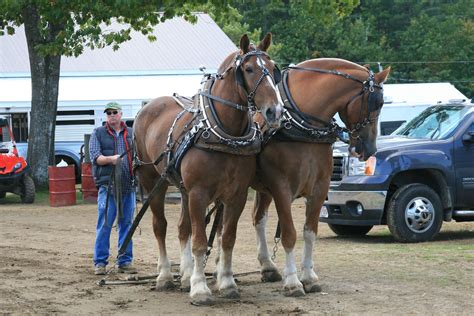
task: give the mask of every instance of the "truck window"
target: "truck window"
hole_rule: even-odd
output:
[[[403,121],[385,121],[380,123],[380,135],[389,135],[393,132],[404,123],[407,122],[402,120]]]
[[[454,105],[447,106],[436,106],[427,109],[396,131],[395,134],[412,138],[417,138],[440,139],[446,136],[456,127],[458,123],[467,111],[466,107]]]

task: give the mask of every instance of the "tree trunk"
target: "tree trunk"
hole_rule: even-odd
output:
[[[32,92],[32,97],[30,123],[28,142],[28,162],[32,170],[32,176],[37,187],[45,188],[48,184],[48,166],[54,164],[54,149],[56,118],[61,55],[56,56],[44,55],[40,54],[37,49],[37,45],[47,43],[53,41],[58,32],[53,25],[49,24],[47,29],[44,34],[40,33],[40,18],[35,5],[30,3],[23,10],[26,37],[28,48],[31,72]]]

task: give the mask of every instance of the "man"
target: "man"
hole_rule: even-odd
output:
[[[112,102],[105,105],[106,124],[95,129],[91,136],[89,145],[90,149],[90,156],[93,166],[94,181],[98,189],[98,218],[94,251],[94,272],[97,276],[106,274],[106,267],[108,263],[110,243],[110,236],[114,221],[118,215],[118,249],[122,245],[132,224],[133,214],[135,206],[135,191],[133,187],[132,158],[132,129],[127,127],[121,120],[122,116],[122,108],[118,103]],[[137,273],[132,264],[132,244],[131,240],[126,249],[125,254],[119,257],[116,268],[119,273]],[[114,189],[110,186],[114,171],[114,166],[121,167],[120,183]],[[123,214],[117,214],[116,195],[120,198],[120,187],[122,199]]]

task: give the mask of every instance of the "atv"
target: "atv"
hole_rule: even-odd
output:
[[[20,196],[22,203],[33,203],[35,198],[35,185],[30,175],[30,168],[25,159],[18,154],[15,141],[7,118],[0,116],[0,198],[4,198],[7,192],[11,192]]]

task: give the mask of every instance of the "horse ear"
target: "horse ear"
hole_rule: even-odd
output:
[[[241,37],[240,42],[240,47],[242,54],[246,54],[249,50],[250,41],[248,36],[249,35],[245,34]]]
[[[391,69],[390,65],[389,67],[380,72],[375,75],[376,81],[377,82],[380,84],[380,83],[384,83],[387,79]]]
[[[368,70],[370,70],[370,64],[364,64],[363,67],[364,67]]]
[[[272,33],[268,32],[265,36],[263,40],[259,43],[258,48],[259,50],[264,51],[268,51],[266,50],[270,47],[272,40]]]

